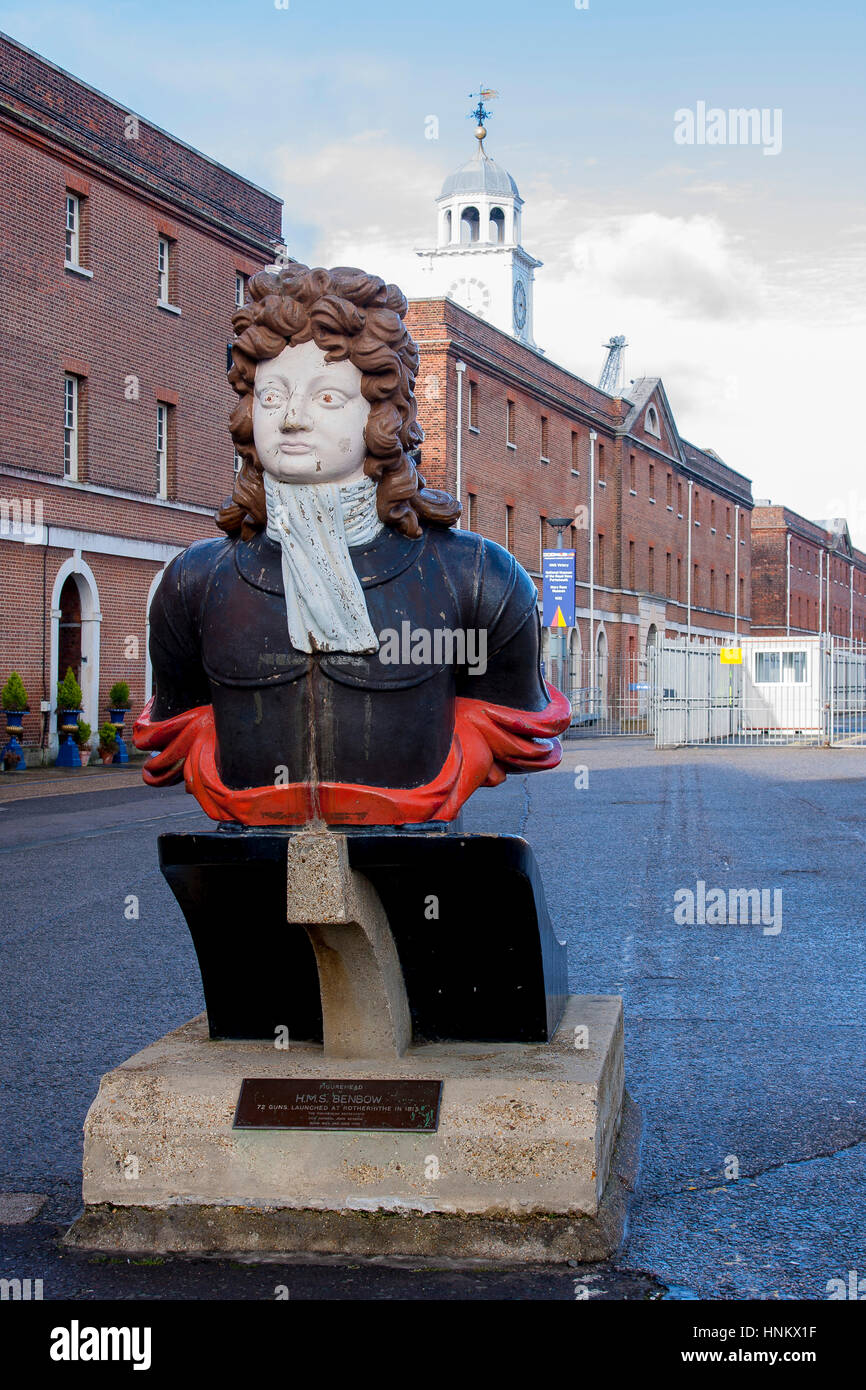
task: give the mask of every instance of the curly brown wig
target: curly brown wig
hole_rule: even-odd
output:
[[[241,399],[230,416],[230,433],[242,462],[229,502],[218,512],[217,525],[230,535],[249,539],[267,523],[262,467],[255,450],[253,432],[253,390],[257,363],[277,356],[287,347],[314,340],[330,363],[348,359],[362,372],[361,393],[372,404],[365,427],[365,473],[377,482],[377,509],[380,521],[413,538],[421,535],[421,522],[451,527],[463,508],[448,492],[428,488],[410,456],[424,437],[416,419],[415,382],[419,359],[417,347],[403,322],[409,304],[399,288],[356,268],[311,269],[294,261],[278,271],[260,271],[249,279],[247,303],[234,314],[233,364],[227,378]]]

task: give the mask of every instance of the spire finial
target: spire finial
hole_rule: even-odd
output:
[[[475,136],[479,143],[479,153],[486,155],[483,142],[488,133],[483,122],[493,114],[485,108],[485,102],[498,98],[498,91],[482,86],[477,93],[469,93],[470,99],[477,100],[477,104],[474,110],[470,112],[468,118],[476,120]]]

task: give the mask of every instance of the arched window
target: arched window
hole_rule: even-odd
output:
[[[443,227],[443,240],[445,244],[450,243],[452,239],[452,211],[449,209],[444,212]]]
[[[500,244],[504,242],[505,236],[505,215],[501,208],[495,207],[490,210],[489,227],[489,240],[494,243]]]
[[[461,243],[477,242],[479,238],[479,214],[476,207],[468,207],[463,210],[461,217]]]
[[[658,413],[654,406],[650,406],[647,410],[645,418],[645,427],[647,432],[658,438],[662,437],[661,436]]]

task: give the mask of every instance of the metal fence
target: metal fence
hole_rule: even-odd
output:
[[[572,707],[572,717],[567,736],[575,737],[582,734],[648,736],[651,732],[651,691],[647,660],[631,656],[616,658],[606,654],[598,656],[593,666],[587,653],[571,657],[566,688]]]
[[[648,652],[649,722],[657,747],[692,745],[866,744],[866,647],[863,643],[825,636],[749,637],[736,640],[737,661],[725,660],[720,646],[687,645],[681,642],[662,642]]]

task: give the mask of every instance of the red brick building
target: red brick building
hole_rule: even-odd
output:
[[[866,554],[853,547],[845,519],[811,522],[785,507],[761,503],[755,506],[752,516],[753,632],[764,636],[822,632],[859,641],[866,640]]]
[[[107,693],[114,681],[127,680],[136,710],[150,693],[146,632],[149,603],[166,562],[198,537],[213,536],[213,511],[230,491],[234,454],[226,426],[234,398],[225,378],[231,314],[248,276],[272,260],[281,234],[281,202],[8,38],[0,39],[0,213],[4,234],[4,349],[0,362],[0,586],[2,590],[0,685],[14,668],[22,675],[31,701],[24,739],[36,745],[53,740],[56,681],[71,664],[84,692],[84,717],[95,729],[106,717]]]
[[[551,675],[573,688],[584,685],[591,640],[600,685],[606,669],[638,678],[648,645],[661,635],[719,642],[751,630],[750,518],[752,506],[751,483],[710,452],[696,448],[680,437],[660,379],[640,378],[620,398],[595,388],[450,299],[412,300],[408,323],[420,347],[419,417],[426,433],[420,463],[428,482],[460,493],[466,526],[508,547],[541,585],[542,550],[556,548],[556,535],[547,518],[573,518],[562,543],[576,552],[576,626],[566,634],[570,670],[564,674],[554,660]]]

